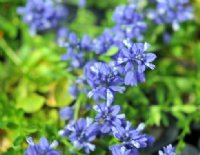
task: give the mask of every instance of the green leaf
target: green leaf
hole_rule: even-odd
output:
[[[197,109],[198,108],[194,105],[190,104],[187,104],[182,106],[182,111],[186,113],[192,113],[196,111]]]
[[[179,112],[192,113],[196,111],[197,109],[198,108],[194,105],[190,104],[185,104],[187,105],[174,105],[172,108],[172,112],[174,113]]]
[[[39,110],[40,110],[43,105],[45,101],[45,98],[35,93],[31,94],[25,98],[19,101],[18,100],[17,108],[22,108],[25,112],[29,113],[33,113]]]
[[[110,57],[105,55],[101,55],[100,57],[99,55],[99,60],[106,62],[110,62],[111,61]]]
[[[19,136],[15,138],[13,142],[14,145],[17,146],[22,145],[20,144],[24,141],[24,137],[20,136]]]
[[[112,47],[103,55],[107,56],[111,56],[110,57],[114,55],[118,52],[118,48],[116,47]]]
[[[149,119],[147,121],[148,124],[153,125],[154,125],[154,124],[159,126],[160,125],[161,117],[161,111],[159,106],[151,106],[150,108],[149,115]]]

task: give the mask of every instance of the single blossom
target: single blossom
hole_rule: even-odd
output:
[[[99,131],[99,124],[97,123],[93,123],[93,120],[90,118],[85,118],[87,119],[81,118],[76,122],[69,122],[71,123],[67,125],[65,129],[60,131],[60,134],[68,137],[71,142],[76,148],[81,149],[83,148],[85,152],[85,153],[89,153],[90,151],[94,151],[95,149],[95,145],[91,143],[96,137]]]
[[[38,144],[35,144],[32,138],[30,137],[28,138],[27,139],[28,144],[29,142],[29,146],[25,152],[24,155],[43,155],[41,154],[50,155],[60,155],[62,154],[58,151],[54,150],[55,147],[57,147],[58,143],[57,141],[54,141],[50,144],[48,140],[44,137],[41,138]]]
[[[153,144],[154,142],[154,138],[148,135],[141,133],[142,132],[144,128],[144,124],[140,124],[136,129],[132,128],[130,122],[124,121],[124,124],[121,125],[112,129],[113,131],[113,135],[121,141],[121,143],[110,147],[110,151],[111,150],[113,155],[117,155],[116,153],[116,149],[118,150],[117,152],[121,152],[126,155],[131,155],[131,153],[134,155],[139,155],[139,149],[148,147],[148,146]]]
[[[88,66],[88,70],[85,72],[85,76],[88,83],[92,89],[88,94],[88,97],[92,97],[96,100],[102,99],[106,100],[107,105],[110,105],[113,101],[115,92],[119,92],[121,93],[126,89],[120,84],[123,84],[123,80],[119,75],[117,71],[114,66],[111,66],[105,63],[99,62],[97,62],[95,63],[89,67]]]
[[[165,147],[163,147],[163,151],[160,150],[159,153],[159,155],[176,155],[175,150],[175,149],[171,144]]]
[[[59,111],[59,113],[62,119],[65,120],[72,120],[74,115],[74,109],[71,107],[65,106],[67,107],[65,107]]]
[[[116,62],[120,69],[123,75],[124,73],[125,75],[125,79],[124,83],[127,85],[137,85],[137,83],[142,82],[146,81],[145,80],[144,71],[145,73],[146,68],[154,69],[155,67],[155,65],[151,63],[155,60],[156,56],[156,55],[152,53],[147,53],[147,51],[150,45],[147,43],[133,43],[133,44],[126,40],[125,39],[124,44],[125,46],[121,48],[119,52],[120,52],[116,61]]]
[[[116,146],[110,147],[110,149],[112,153],[112,155],[139,155],[139,154],[138,150],[134,149],[127,149],[126,147],[122,146],[118,145],[120,146],[117,145]]]
[[[86,35],[84,35],[80,40],[75,33],[70,33],[68,37],[68,42],[65,43],[64,46],[67,47],[67,52],[63,55],[62,55],[61,59],[64,60],[69,60],[70,62],[71,67],[75,69],[82,68],[84,66],[85,62],[84,56],[86,51],[90,51],[92,48],[92,43],[91,45],[92,40]]]
[[[67,28],[63,27],[59,28],[57,31],[57,35],[56,33],[57,37],[56,35],[56,40],[58,44],[58,45],[62,47],[67,40],[69,34],[69,30]]]
[[[99,113],[96,116],[96,121],[100,121],[101,123],[101,132],[104,133],[111,133],[112,128],[116,126],[120,126],[121,124],[121,119],[124,119],[125,118],[125,114],[119,114],[120,110],[120,106],[118,105],[111,106],[107,106],[106,103],[100,103],[96,105],[95,104],[94,109]]]
[[[93,51],[97,54],[103,54],[107,52],[113,45],[114,47],[115,42],[114,41],[114,35],[112,30],[110,29],[105,29],[105,31],[99,36],[93,40]]]

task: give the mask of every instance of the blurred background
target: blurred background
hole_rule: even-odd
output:
[[[23,23],[21,16],[17,14],[17,8],[26,4],[26,0],[0,0],[0,154],[7,155],[19,155],[23,153],[27,146],[25,139],[30,136],[38,139],[42,136],[47,136],[50,140],[59,139],[58,132],[64,125],[59,116],[58,111],[65,106],[72,105],[75,101],[68,91],[70,82],[70,75],[67,70],[68,64],[60,59],[61,55],[65,53],[66,49],[58,46],[55,37],[55,30],[46,34],[30,35],[27,25]],[[151,43],[153,51],[157,54],[156,65],[156,69],[147,73],[146,78],[146,82],[138,85],[127,90],[125,94],[121,94],[117,96],[116,103],[121,105],[128,119],[134,124],[144,121],[147,127],[147,132],[155,136],[157,140],[152,152],[157,151],[161,147],[170,143],[176,145],[178,151],[182,151],[186,155],[197,155],[200,150],[200,17],[200,0],[194,0],[190,3],[194,8],[195,19],[181,24],[179,31],[173,32],[170,28],[161,26],[153,27],[146,33],[145,41]],[[80,7],[76,1],[65,0],[64,3],[67,7],[69,14],[64,25],[80,37],[84,34],[94,37],[100,34],[107,27],[113,27],[112,14],[115,7],[121,4],[127,4],[127,0],[88,0],[85,7]],[[65,154],[69,154],[69,150],[70,146],[66,146],[61,142],[59,147]],[[163,35],[164,33],[170,34],[170,41],[164,44]],[[97,150],[96,154],[101,155],[106,154],[106,151]],[[85,114],[83,109],[82,115]]]

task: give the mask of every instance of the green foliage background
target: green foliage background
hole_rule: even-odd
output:
[[[57,133],[65,124],[58,116],[59,109],[74,102],[68,92],[69,80],[73,77],[66,71],[67,63],[60,61],[60,55],[64,53],[65,49],[59,48],[54,41],[54,32],[44,35],[33,37],[29,36],[28,29],[26,25],[22,23],[21,19],[16,13],[16,8],[25,4],[25,0],[0,0],[0,154],[9,155],[13,154],[17,155],[22,153],[27,146],[25,139],[31,135],[36,139],[42,136],[46,136],[49,140],[60,139],[60,149],[64,151],[64,154],[69,154],[70,149],[74,150],[73,146],[67,141],[60,138]],[[157,148],[172,142],[176,142],[178,151],[182,150],[187,145],[184,140],[186,135],[190,133],[192,124],[199,124],[200,120],[200,17],[200,0],[193,0],[192,4],[195,8],[196,19],[182,24],[180,30],[172,33],[172,41],[168,44],[163,44],[162,39],[162,34],[169,28],[164,26],[150,27],[145,40],[153,45],[152,49],[157,54],[156,69],[148,72],[145,83],[139,85],[138,87],[130,88],[123,94],[117,96],[116,103],[121,105],[126,116],[135,125],[142,121],[146,123],[147,127],[147,132],[154,135],[158,141]],[[76,12],[71,23],[66,23],[69,28],[80,36],[86,33],[93,37],[101,33],[105,27],[109,27],[113,25],[111,18],[113,10],[117,5],[126,3],[126,0],[88,0],[87,8],[77,9],[75,1],[65,1]],[[105,154],[105,151],[97,150],[98,155]],[[168,135],[166,139],[161,139],[163,133]],[[84,97],[85,102],[80,104],[83,106],[89,100]],[[101,141],[96,141],[103,146],[106,145]],[[80,111],[80,115],[85,115],[84,111]],[[89,115],[94,115],[92,111]]]

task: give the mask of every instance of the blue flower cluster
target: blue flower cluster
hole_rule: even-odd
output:
[[[154,69],[155,67],[156,66],[151,63],[155,60],[156,56],[156,55],[152,53],[147,53],[147,51],[150,45],[146,43],[132,43],[129,41],[125,40],[124,42],[124,46],[123,46],[119,49],[118,53],[114,58],[113,62],[109,64],[101,62],[96,62],[87,67],[85,74],[86,79],[88,83],[92,89],[88,94],[88,97],[93,97],[94,100],[99,101],[97,100],[102,99],[106,100],[107,105],[110,105],[113,101],[115,92],[120,92],[120,93],[124,92],[125,88],[123,85],[128,85],[132,86],[145,81],[145,77],[144,73],[146,69],[147,68]]]
[[[61,21],[65,19],[66,18],[68,13],[66,7],[63,6],[63,5],[55,3],[53,0],[28,0],[28,1],[24,7],[19,7],[17,11],[19,14],[23,15],[23,20],[29,27],[29,31],[31,35],[34,35],[38,33],[39,32],[43,32],[50,29],[54,29],[58,27]]]
[[[61,57],[64,60],[71,60],[71,68],[78,69],[83,68],[84,75],[82,78],[83,85],[89,85],[90,89],[88,92],[88,97],[94,99],[98,104],[93,107],[97,114],[94,121],[88,118],[81,118],[77,121],[71,119],[66,126],[59,133],[62,137],[67,137],[76,148],[83,149],[87,153],[94,151],[95,147],[91,142],[95,139],[97,135],[102,136],[108,134],[118,139],[119,143],[110,147],[110,149],[113,155],[122,151],[121,155],[125,153],[128,155],[135,154],[139,154],[139,149],[149,147],[155,140],[150,136],[142,133],[143,125],[141,125],[136,129],[132,127],[130,122],[126,121],[125,114],[120,114],[121,109],[119,105],[113,105],[114,101],[114,97],[117,92],[122,93],[125,91],[125,85],[129,85],[132,86],[145,81],[145,72],[147,68],[153,69],[156,67],[151,63],[155,60],[156,55],[152,53],[148,53],[149,44],[145,43],[133,43],[131,39],[141,38],[142,34],[145,30],[146,26],[141,15],[136,12],[136,8],[132,5],[128,6],[121,6],[116,9],[113,18],[117,25],[110,29],[106,29],[101,35],[94,39],[91,39],[87,36],[83,36],[83,39],[78,39],[74,33],[70,33],[68,37],[68,41],[65,45],[67,48],[67,53]],[[86,53],[91,52],[96,54],[98,60],[98,56],[104,54],[113,46],[118,48],[117,53],[111,57],[112,61],[109,63],[101,62],[103,61],[91,60],[86,63],[85,58]],[[61,118],[68,119],[71,117],[64,112],[68,112],[71,116],[71,112],[70,108],[66,108],[60,111]],[[70,88],[70,91],[75,98],[80,90],[81,91],[77,85],[78,83]],[[102,104],[98,102],[103,101]]]
[[[120,106],[118,105],[111,106],[107,106],[106,103],[100,103],[96,105],[95,104],[94,109],[98,112],[97,114],[94,121],[90,118],[81,118],[76,122],[73,120],[70,121],[63,130],[60,130],[59,134],[63,137],[68,137],[68,138],[75,147],[79,149],[84,149],[85,153],[88,153],[95,150],[95,145],[91,143],[96,137],[97,135],[102,136],[106,134],[112,135],[118,139],[120,143],[116,145],[110,147],[110,149],[113,155],[117,155],[116,152],[121,152],[119,151],[123,150],[129,154],[126,155],[139,155],[138,149],[145,148],[153,144],[154,142],[154,138],[148,135],[141,133],[144,128],[144,124],[141,123],[135,130],[131,125],[131,123],[125,120],[125,115],[123,114],[119,114],[120,112]],[[66,107],[65,109],[65,113],[69,110],[68,106],[66,112]],[[63,113],[61,116],[63,117]],[[64,115],[65,117],[67,114]],[[134,152],[135,154],[132,153]]]
[[[112,146],[109,148],[111,151],[113,155],[139,155],[138,149],[140,148],[144,148],[148,145],[152,144],[154,140],[153,138],[144,134],[140,134],[140,133],[144,128],[144,124],[140,124],[136,129],[131,128],[129,121],[124,123],[124,128],[118,129],[113,129],[114,134],[119,140],[123,141],[122,143],[118,145]],[[87,119],[80,118],[76,123],[74,122],[69,125],[68,126],[66,130],[68,130],[70,134],[68,134],[70,140],[74,145],[77,148],[83,148],[86,153],[88,153],[95,150],[95,145],[90,142],[95,139],[98,133],[99,124],[91,122],[94,121],[90,118],[85,118]],[[52,141],[54,142],[50,144],[48,140],[44,137],[41,138],[38,144],[35,144],[32,138],[30,137],[26,139],[29,144],[29,146],[27,149],[24,153],[24,155],[61,155],[63,154],[59,151],[54,150],[58,145],[58,141]],[[175,150],[175,149],[171,144],[163,148],[163,151],[159,150],[159,155],[176,155]]]
[[[117,7],[114,12],[113,19],[116,23],[116,26],[113,28],[116,35],[120,34],[121,31],[124,36],[124,38],[134,39],[139,40],[143,40],[143,36],[142,34],[146,31],[147,27],[146,22],[145,24],[144,19],[142,15],[143,14],[138,13],[136,9],[135,5],[123,5]]]
[[[61,155],[61,152],[54,150],[55,147],[57,147],[58,143],[57,141],[53,141],[53,142],[51,145],[45,137],[42,137],[39,142],[40,143],[36,144],[34,143],[32,138],[30,137],[26,139],[28,140],[27,141],[29,144],[30,145],[25,152],[24,155]]]
[[[93,132],[91,139],[90,135],[81,134],[76,134],[76,139],[70,138],[73,133],[80,132],[78,128],[72,126],[81,122],[88,122],[82,118],[76,122],[72,121],[60,132],[62,136],[68,136],[69,140],[73,143],[75,147],[79,148],[83,148],[87,154],[90,150],[94,150],[94,146],[89,143],[95,138],[97,134],[102,135],[108,134],[118,138],[121,143],[114,146],[110,147],[110,149],[114,155],[116,150],[120,151],[123,150],[131,155],[133,152],[138,153],[138,149],[147,147],[153,143],[154,139],[150,136],[141,133],[141,125],[136,129],[132,128],[130,122],[125,120],[125,115],[120,113],[120,106],[111,104],[114,102],[114,96],[116,92],[122,92],[126,90],[124,84],[131,85],[141,82],[139,74],[143,74],[147,67],[148,68],[154,69],[155,66],[151,62],[156,58],[155,54],[151,53],[146,53],[149,46],[146,42],[145,44],[139,43],[132,43],[128,41],[124,41],[124,47],[119,50],[117,55],[112,62],[108,64],[103,62],[98,62],[94,61],[86,65],[85,70],[85,77],[92,90],[88,94],[89,97],[93,97],[94,100],[99,101],[100,99],[105,101],[94,106],[94,110],[98,112],[96,116],[95,121],[91,126],[93,127],[88,129],[86,123],[84,126],[84,130],[91,130],[89,131],[85,132],[87,133]],[[126,77],[130,70],[134,76],[133,76],[131,80]],[[84,135],[84,139],[82,136]],[[94,132],[90,131],[93,130]]]
[[[172,28],[175,30],[178,30],[179,28],[179,23],[186,21],[193,18],[193,10],[192,6],[187,6],[187,3],[190,1],[188,0],[156,0],[156,9],[154,10],[150,10],[148,14],[148,16],[149,18],[154,20],[157,24],[163,24],[167,23],[172,24]]]
[[[110,29],[107,28],[102,34],[93,40],[93,51],[97,54],[103,54],[107,52],[111,47],[115,46],[120,47],[122,44],[124,39],[125,39],[143,40],[143,33],[146,31],[147,27],[143,17],[140,13],[138,13],[135,6],[133,5],[125,5],[127,6],[122,5],[117,7],[116,8],[113,15],[113,20],[116,24],[115,26]]]

